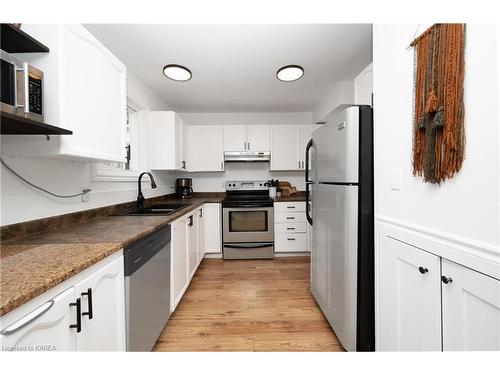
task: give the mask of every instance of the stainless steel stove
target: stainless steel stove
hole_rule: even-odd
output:
[[[265,185],[266,181],[229,181],[225,183],[226,193],[226,197],[222,204],[223,210],[223,255],[224,259],[249,259],[270,258],[274,258],[274,218],[273,201],[269,196],[268,187]]]

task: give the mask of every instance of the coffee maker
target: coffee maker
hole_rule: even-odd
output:
[[[176,181],[176,191],[177,197],[183,199],[192,198],[193,193],[192,184],[192,179],[190,178],[178,178]]]

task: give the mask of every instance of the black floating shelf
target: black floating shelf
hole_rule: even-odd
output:
[[[1,23],[1,49],[9,53],[24,53],[45,52],[49,52],[49,48],[18,28],[10,24]]]
[[[0,120],[1,134],[20,135],[70,135],[74,133],[71,131],[44,123],[25,118],[22,118],[6,112],[0,112],[1,116]]]

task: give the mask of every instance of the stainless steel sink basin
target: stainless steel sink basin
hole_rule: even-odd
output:
[[[157,204],[147,208],[140,209],[136,209],[126,212],[114,215],[117,216],[166,216],[170,215],[184,207],[189,206],[186,204],[178,204],[174,203],[170,204],[166,203],[167,204]]]

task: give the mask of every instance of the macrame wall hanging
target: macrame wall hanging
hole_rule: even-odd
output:
[[[413,175],[422,176],[425,182],[439,184],[447,178],[451,178],[460,170],[464,157],[465,138],[464,129],[464,105],[463,92],[464,70],[465,24],[435,24],[414,40],[411,44],[415,51],[414,84],[413,143],[412,161],[413,165]]]

